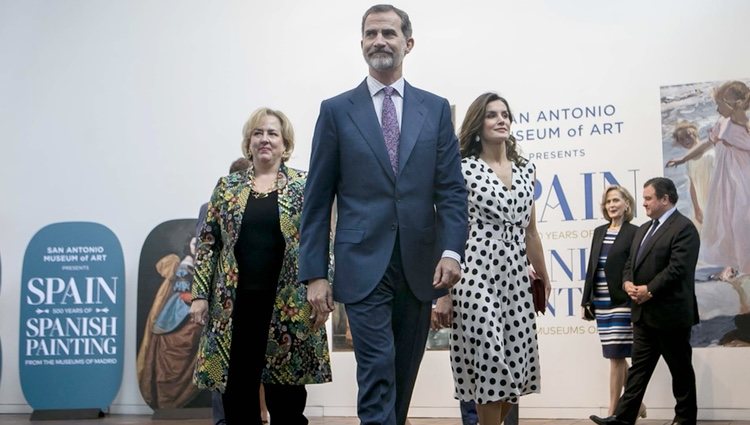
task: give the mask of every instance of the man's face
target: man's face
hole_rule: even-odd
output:
[[[654,219],[658,218],[671,207],[667,194],[660,198],[657,198],[655,189],[651,185],[644,187],[643,194],[643,206],[648,217]]]
[[[394,11],[382,13],[373,13],[367,16],[365,21],[361,44],[363,55],[370,68],[380,71],[396,69],[401,67],[404,56],[409,53],[413,45],[413,38],[406,39],[401,29],[401,19]]]

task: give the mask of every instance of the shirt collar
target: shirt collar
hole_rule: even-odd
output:
[[[652,219],[654,220],[658,220],[660,225],[664,223],[676,210],[676,205],[670,209],[665,212],[659,217]]]
[[[374,96],[382,90],[387,85],[385,85],[370,75],[368,75],[366,79],[367,84],[371,97]],[[400,97],[404,98],[403,97],[405,82],[404,78],[402,77],[389,86],[393,87]]]

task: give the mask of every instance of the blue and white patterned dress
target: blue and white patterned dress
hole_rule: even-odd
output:
[[[599,335],[602,344],[603,356],[607,358],[621,358],[630,357],[631,353],[633,338],[631,319],[631,309],[629,305],[623,306],[612,306],[609,290],[607,284],[604,268],[609,251],[617,236],[618,230],[608,229],[602,243],[594,280],[595,285],[593,303]]]

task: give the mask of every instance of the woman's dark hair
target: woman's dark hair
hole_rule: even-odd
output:
[[[513,116],[509,105],[506,99],[493,92],[489,92],[481,95],[472,102],[467,111],[462,124],[459,135],[459,144],[462,157],[479,156],[482,151],[482,147],[480,136],[483,126],[488,104],[498,100],[503,102],[507,108],[511,124],[513,121]],[[506,149],[506,157],[517,165],[523,165],[528,161],[518,153],[516,138],[510,135],[505,143]]]

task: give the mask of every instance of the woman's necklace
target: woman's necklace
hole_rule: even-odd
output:
[[[286,185],[288,181],[286,176],[280,169],[277,173],[277,175],[273,185],[266,190],[260,191],[256,189],[256,183],[254,167],[253,168],[252,164],[248,170],[248,176],[251,190],[250,193],[252,197],[258,199],[267,197],[271,193],[275,191],[283,189]]]

